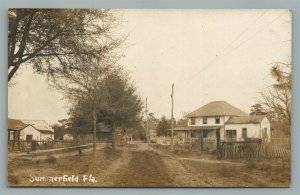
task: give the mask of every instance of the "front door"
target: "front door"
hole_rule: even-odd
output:
[[[268,137],[267,130],[267,128],[263,128],[262,134],[262,138],[265,139],[269,138]]]
[[[33,139],[33,135],[26,135],[26,140],[27,142],[31,142]]]

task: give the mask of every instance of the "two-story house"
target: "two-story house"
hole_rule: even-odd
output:
[[[243,141],[251,138],[270,139],[270,123],[266,116],[262,115],[258,116],[251,116],[243,111],[224,101],[215,101],[207,104],[192,112],[187,115],[188,121],[187,127],[178,127],[174,128],[175,133],[177,137],[184,139],[195,138],[203,137],[205,139],[209,139],[216,140],[217,131],[220,136],[220,139],[224,141]]]

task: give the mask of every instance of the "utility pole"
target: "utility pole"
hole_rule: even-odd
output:
[[[173,121],[174,117],[173,113],[174,109],[174,98],[173,100],[174,94],[174,82],[172,85],[171,101],[171,139],[172,151],[173,149],[173,144],[174,146],[173,141],[173,132],[174,126]]]
[[[147,101],[147,97],[146,99],[146,111],[145,109],[146,115],[146,133],[147,143],[149,143],[149,130],[148,115],[148,110]]]

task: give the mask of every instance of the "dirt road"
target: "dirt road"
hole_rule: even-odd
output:
[[[82,156],[68,156],[58,155],[55,161],[29,161],[23,162],[16,159],[9,164],[9,185],[14,186],[75,186],[124,187],[207,187],[212,186],[216,187],[221,186],[231,187],[246,186],[288,186],[290,181],[290,167],[282,167],[276,160],[275,164],[271,161],[259,163],[247,164],[238,162],[220,161],[210,159],[206,159],[198,155],[188,156],[179,156],[160,148],[153,147],[144,143],[136,143],[118,149],[114,152],[109,148],[104,148],[98,149],[95,155],[86,151]],[[53,178],[73,175],[79,179],[74,182],[66,181],[52,182]]]
[[[222,186],[227,184],[223,182],[229,178],[224,179],[220,178],[214,182],[210,176],[206,176],[207,173],[203,173],[202,169],[193,165],[205,164],[205,170],[209,167],[214,167],[218,164],[230,166],[233,166],[232,169],[245,165],[238,163],[231,163],[226,161],[222,162],[214,160],[191,158],[180,158],[169,154],[161,150],[156,149],[145,143],[136,143],[138,144],[130,145],[122,151],[123,156],[121,162],[117,161],[109,166],[111,168],[102,173],[103,176],[99,182],[101,186],[135,187],[184,187],[215,186],[213,185]]]
[[[173,183],[172,179],[171,179],[163,162],[161,159],[160,155],[155,152],[151,151],[131,151],[131,159],[129,163],[121,169],[119,174],[112,178],[114,180],[113,184],[116,186],[171,186]]]

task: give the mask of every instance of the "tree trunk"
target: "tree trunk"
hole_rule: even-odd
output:
[[[114,150],[116,146],[115,141],[115,124],[113,121],[112,126],[112,130],[111,135],[112,133],[111,137],[112,135],[112,149]]]
[[[93,154],[95,154],[96,148],[96,136],[97,122],[97,116],[95,108],[93,110]]]

